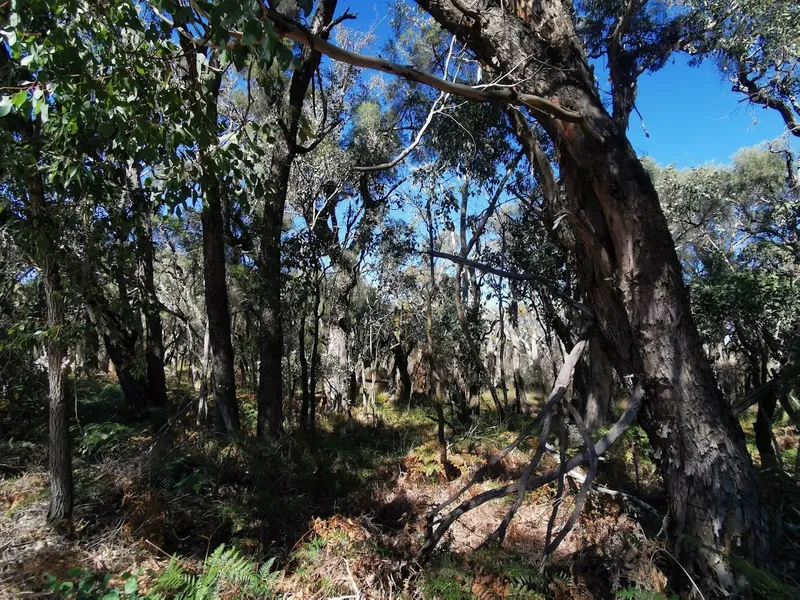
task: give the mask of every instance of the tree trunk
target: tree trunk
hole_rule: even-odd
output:
[[[285,143],[278,141],[273,148],[271,179],[272,189],[265,200],[262,220],[261,241],[258,267],[263,289],[259,337],[259,352],[260,356],[257,433],[260,439],[283,432],[283,380],[282,376],[283,328],[281,305],[281,238],[285,201],[294,153],[288,150]]]
[[[310,370],[310,384],[309,382],[310,394],[309,427],[312,432],[315,432],[316,422],[316,399],[317,377],[319,369],[319,328],[321,316],[320,302],[321,288],[321,284],[318,280],[316,283],[314,299],[314,322]]]
[[[134,193],[141,203],[141,224],[138,241],[142,272],[143,309],[145,320],[145,355],[147,379],[149,395],[149,403],[154,406],[165,407],[167,403],[167,394],[164,364],[164,354],[163,331],[160,312],[160,304],[156,291],[154,273],[154,249],[152,235],[152,208],[151,203],[145,200],[139,186],[139,178],[138,173],[134,173],[133,182],[136,186]]]
[[[88,315],[86,314],[84,324],[84,370],[89,373],[93,373],[99,370],[99,364],[100,342],[97,330]]]
[[[556,146],[566,194],[556,194],[556,205],[545,207],[550,214],[567,214],[560,227],[570,227],[571,250],[575,253],[581,289],[586,290],[613,362],[620,374],[644,374],[648,398],[640,417],[654,446],[662,450],[661,466],[668,493],[669,516],[668,545],[677,560],[703,581],[715,580],[725,591],[740,592],[740,584],[715,551],[736,553],[759,562],[768,552],[765,524],[761,515],[756,478],[741,430],[719,391],[713,372],[703,351],[691,314],[680,266],[655,189],[622,130],[605,110],[594,84],[594,78],[575,31],[569,5],[553,0],[544,0],[529,11],[510,14],[516,4],[492,4],[469,17],[459,9],[455,0],[417,0],[437,21],[468,44],[487,68],[504,73],[514,70],[517,92],[534,93],[583,114],[588,128],[539,114],[540,121]],[[535,165],[533,141],[517,130]],[[520,57],[537,57],[520,66]]]
[[[612,409],[613,377],[613,368],[603,348],[602,338],[596,333],[589,342],[588,355],[588,369],[587,396],[584,417],[585,426],[590,431],[609,424],[613,421]]]
[[[512,328],[513,335],[512,358],[513,376],[515,392],[515,399],[516,411],[521,414],[525,409],[527,405],[527,400],[526,391],[521,362],[522,358],[522,353],[520,348],[521,342],[519,331],[519,307],[516,299],[513,299],[509,307],[510,321]]]
[[[340,323],[331,322],[329,326],[326,356],[326,373],[328,373],[325,383],[327,394],[331,401],[334,410],[344,410],[345,406],[349,401],[348,389],[349,385],[349,375],[351,371],[348,347],[348,333]]]
[[[394,356],[398,377],[396,392],[396,399],[399,404],[407,405],[410,399],[411,391],[411,378],[408,369],[408,354],[402,342],[398,340],[391,348]],[[373,382],[377,375],[373,368]]]
[[[777,397],[776,388],[774,388],[758,400],[758,410],[756,420],[753,425],[756,440],[756,444],[761,460],[761,465],[762,469],[775,471],[779,470],[779,460],[774,447],[773,442],[772,422],[777,403]]]
[[[70,526],[73,506],[73,482],[66,396],[66,379],[63,364],[66,355],[61,330],[65,323],[64,311],[61,298],[62,290],[55,245],[49,232],[54,231],[54,223],[49,223],[42,175],[36,174],[28,179],[28,198],[32,215],[37,231],[38,251],[45,295],[48,333],[46,345],[48,364],[49,398],[49,469],[51,493],[47,516],[47,520],[61,527]]]
[[[301,372],[300,374],[302,395],[300,417],[300,423],[302,427],[307,427],[308,423],[310,399],[308,372],[308,363],[305,351],[305,338],[306,314],[304,310],[299,323],[299,345],[298,349]]]
[[[193,88],[191,96],[191,107],[196,120],[212,130],[211,141],[200,147],[199,152],[203,206],[201,214],[203,255],[204,288],[212,361],[212,378],[218,421],[230,435],[237,433],[240,427],[236,394],[234,367],[234,353],[231,338],[231,324],[226,275],[225,236],[222,212],[222,193],[220,181],[211,156],[217,142],[216,132],[218,116],[217,102],[222,75],[214,70],[205,75],[207,81],[204,87],[200,88],[200,75],[197,71],[196,48],[192,48],[187,61],[190,82]],[[218,67],[217,53],[213,50],[209,63],[211,67]]]
[[[273,151],[270,173],[270,190],[265,200],[262,222],[261,243],[258,266],[264,292],[262,300],[260,331],[260,368],[257,435],[261,438],[283,432],[282,362],[283,348],[283,325],[281,315],[281,236],[286,198],[288,190],[291,167],[298,150],[298,136],[305,97],[320,60],[320,54],[304,46],[299,64],[292,75],[286,98],[281,98],[280,115],[282,134],[273,145]],[[337,0],[321,0],[312,18],[311,31],[327,39]]]
[[[207,325],[204,332],[203,347],[199,376],[200,380],[197,421],[198,425],[207,418],[208,412],[208,367],[210,351],[210,332]],[[191,343],[191,337],[188,342]]]

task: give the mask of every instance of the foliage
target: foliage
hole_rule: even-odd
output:
[[[150,595],[140,595],[138,591],[139,584],[137,578],[128,573],[124,574],[122,578],[124,582],[122,587],[111,586],[111,574],[107,573],[100,576],[91,569],[71,568],[67,575],[67,579],[60,580],[49,574],[46,575],[45,589],[67,600],[127,600],[148,599]]]
[[[224,545],[219,545],[206,559],[201,573],[197,574],[188,572],[181,562],[173,557],[165,571],[161,574],[153,587],[151,595],[154,599],[167,597],[179,599],[212,600],[231,593],[240,598],[257,598],[269,596],[278,573],[273,569],[275,559],[271,558],[260,566],[243,556],[234,548],[228,548]]]
[[[678,600],[678,595],[670,595],[660,592],[654,592],[637,588],[626,588],[618,591],[616,595],[616,599],[627,600]]]
[[[90,423],[83,430],[78,447],[82,456],[93,456],[101,453],[106,453],[115,451],[119,445],[123,444],[133,431],[130,427],[120,423],[110,421],[102,423]]]

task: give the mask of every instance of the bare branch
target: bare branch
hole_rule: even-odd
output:
[[[434,529],[429,524],[429,533],[426,537],[426,541],[417,553],[417,558],[421,560],[427,558],[449,528],[463,514],[492,500],[501,498],[517,492],[522,485],[528,490],[536,489],[553,481],[563,473],[567,473],[578,467],[591,461],[591,452],[587,450],[581,454],[574,456],[557,468],[535,477],[531,478],[524,482],[520,481],[486,491],[463,502],[438,522],[438,526]],[[630,398],[627,409],[620,418],[609,430],[605,435],[592,446],[595,456],[599,457],[628,429],[635,419],[644,399],[645,394],[641,379],[636,384]]]
[[[455,255],[447,253],[431,250],[422,251],[437,258],[443,258],[459,264],[472,267],[484,272],[490,273],[508,279],[518,281],[529,281],[538,283],[547,289],[556,296],[571,306],[592,317],[594,316],[593,310],[586,305],[574,299],[559,288],[557,284],[546,278],[537,275],[516,273],[493,267],[489,265]]]

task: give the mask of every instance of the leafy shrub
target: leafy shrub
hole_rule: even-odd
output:
[[[124,584],[122,588],[110,586],[111,574],[105,574],[100,576],[91,569],[72,568],[68,573],[66,580],[60,580],[50,574],[46,575],[45,589],[54,593],[57,597],[72,600],[127,600],[144,599],[148,597],[138,594],[138,579],[127,573],[123,576]]]
[[[106,422],[102,423],[95,423],[89,424],[85,427],[79,443],[79,450],[82,456],[94,456],[102,453],[114,451],[125,443],[129,438],[133,432],[131,428],[120,423],[114,422]]]

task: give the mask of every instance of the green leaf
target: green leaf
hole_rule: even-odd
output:
[[[28,95],[28,90],[21,90],[15,94],[12,98],[12,103],[16,108],[20,108],[26,102]]]
[[[105,137],[109,138],[113,136],[116,130],[116,128],[113,123],[109,122],[104,122],[98,128],[100,133]]]
[[[125,594],[133,594],[137,592],[138,588],[138,582],[136,577],[131,577],[125,582],[124,589]]]
[[[242,38],[242,43],[246,45],[251,45],[259,43],[263,35],[263,30],[261,22],[255,19],[250,19],[245,26]]]
[[[9,114],[13,105],[10,96],[3,96],[0,100],[0,117],[4,117]]]
[[[114,589],[102,596],[101,600],[119,600],[120,596],[118,589]]]

